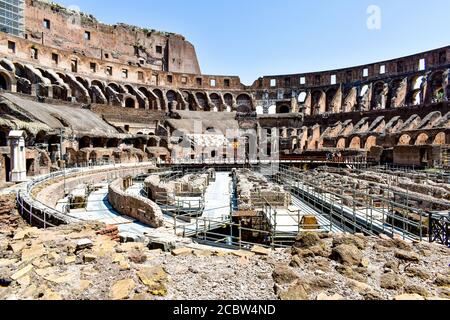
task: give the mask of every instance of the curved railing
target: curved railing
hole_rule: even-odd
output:
[[[82,220],[53,208],[35,198],[32,193],[35,188],[47,182],[61,178],[67,179],[109,169],[115,170],[124,169],[136,169],[155,164],[152,162],[147,163],[131,164],[123,164],[117,165],[113,163],[111,164],[92,165],[84,167],[73,168],[47,174],[36,178],[27,183],[26,187],[17,191],[17,208],[22,217],[32,225],[43,228],[54,227],[59,225],[82,221]]]

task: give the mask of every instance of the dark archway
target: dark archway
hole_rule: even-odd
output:
[[[135,109],[136,104],[134,99],[130,98],[126,98],[125,102],[125,106],[126,108],[130,108]]]
[[[9,85],[9,83],[6,78],[1,72],[0,75],[0,89],[5,90],[5,91],[10,90]]]
[[[287,105],[282,105],[277,107],[277,114],[286,114],[290,113],[290,107]]]
[[[88,148],[92,147],[91,146],[91,141],[90,137],[85,137],[87,136],[83,137],[82,137],[79,142],[79,149]]]

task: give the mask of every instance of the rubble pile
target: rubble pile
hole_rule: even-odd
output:
[[[126,299],[145,300],[178,299],[234,299],[238,300],[257,299],[265,300],[278,299],[332,300],[345,299],[369,300],[436,299],[450,298],[449,249],[439,245],[423,243],[408,243],[398,239],[343,235],[305,233],[298,236],[294,248],[271,250],[255,246],[251,251],[233,251],[188,244],[176,248],[169,252],[150,250],[144,243],[118,243],[116,229],[100,223],[83,223],[63,226],[46,230],[29,227],[0,231],[0,299],[42,299],[46,300],[75,299]]]

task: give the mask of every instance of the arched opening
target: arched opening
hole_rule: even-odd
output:
[[[128,108],[135,109],[136,105],[135,100],[132,98],[129,97],[125,99],[125,107]]]
[[[139,139],[135,139],[133,144],[134,148],[141,150],[143,150],[144,143],[143,143],[142,139],[138,138]]]
[[[10,82],[8,78],[2,73],[0,73],[0,89],[7,91],[11,91],[10,84]]]
[[[337,94],[337,89],[333,88],[331,89],[329,89],[326,93],[326,113],[333,113],[335,112],[333,103],[335,98]]]
[[[287,105],[282,105],[277,107],[277,114],[286,114],[290,113],[290,107]]]
[[[103,148],[105,146],[104,139],[105,138],[93,138],[92,140],[92,144],[94,148]]]
[[[304,104],[306,102],[307,94],[306,92],[301,92],[298,97],[298,101],[300,104]]]
[[[91,146],[91,141],[90,137],[85,137],[87,136],[83,137],[82,137],[79,142],[79,149],[90,148]]]
[[[210,96],[211,101],[214,105],[215,108],[217,108],[217,111],[222,111],[222,104],[220,96],[216,93],[212,93]]]
[[[169,90],[166,94],[167,100],[169,104],[172,104],[173,102],[177,102],[176,109],[177,110],[181,110],[181,105],[177,99],[177,94],[173,90]]]
[[[271,105],[268,110],[268,113],[269,115],[273,115],[277,113],[277,109],[276,105]]]
[[[118,93],[120,93],[120,88],[116,83],[112,82],[109,85],[108,83],[108,87],[110,87],[114,91]]]
[[[8,145],[7,133],[4,131],[0,131],[0,147],[4,147]]]
[[[443,71],[439,71],[434,73],[431,77],[429,84],[430,89],[429,90],[431,97],[431,102],[434,103],[444,101],[445,95],[444,97],[443,78]]]
[[[207,102],[206,96],[205,94],[201,92],[197,92],[195,95],[199,106],[203,111],[210,111],[210,109]]]
[[[365,150],[370,151],[371,148],[377,145],[377,137],[375,136],[371,136],[367,138],[365,145]]]
[[[152,110],[156,110],[158,109],[158,105],[157,98],[152,94],[150,92],[147,88],[143,87],[140,87],[138,90],[146,97],[149,103],[149,109]]]
[[[251,112],[253,105],[252,107],[252,102],[250,96],[246,94],[241,94],[237,97],[236,102],[237,100],[237,105],[240,106],[244,105],[248,107],[250,110]]]
[[[415,144],[416,146],[427,145],[429,140],[429,136],[427,134],[423,133],[419,135],[416,140]]]
[[[165,101],[164,96],[161,90],[157,89],[154,89],[153,92],[158,98],[159,102],[160,100],[160,105],[162,110],[167,110],[166,102]]]
[[[158,145],[158,140],[154,137],[153,137],[149,139],[147,145],[149,147],[157,147]]]
[[[224,99],[225,103],[228,107],[232,107],[233,105],[233,97],[230,93],[227,93],[224,95]]]
[[[324,93],[321,91],[314,91],[312,94],[312,115],[319,115],[325,112],[325,102],[323,98]]]
[[[410,91],[407,103],[408,102],[409,105],[420,105],[422,101],[421,100],[421,90],[422,84],[424,77],[422,76],[416,76],[411,79],[410,84]]]
[[[361,149],[361,139],[359,137],[355,137],[351,140],[350,144],[349,149],[357,150]]]
[[[411,137],[409,135],[405,134],[403,135],[399,138],[398,145],[403,146],[410,145],[411,139]]]
[[[345,138],[340,138],[337,143],[336,148],[338,149],[342,149],[342,150],[346,148],[346,142]]]
[[[386,107],[387,98],[388,92],[388,85],[383,82],[377,82],[373,87],[373,91],[371,103],[371,110],[376,110],[385,109]]]
[[[433,142],[433,145],[445,145],[446,143],[446,134],[443,132],[441,132],[436,135]]]

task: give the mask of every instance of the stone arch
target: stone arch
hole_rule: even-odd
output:
[[[152,110],[156,110],[160,109],[160,105],[157,96],[147,88],[145,87],[139,87],[138,89],[147,99],[149,103],[149,109]]]
[[[370,136],[366,139],[365,146],[365,150],[369,151],[371,148],[377,145],[377,137],[375,136]]]
[[[344,138],[340,138],[337,143],[336,148],[339,149],[346,149],[346,139]]]
[[[312,115],[319,115],[324,113],[326,108],[325,107],[326,101],[325,97],[325,93],[321,90],[316,90],[311,93],[312,104]]]
[[[357,136],[356,136],[352,138],[350,143],[349,148],[350,149],[358,150],[361,149],[361,138]]]
[[[223,111],[223,108],[221,98],[218,93],[211,93],[210,95],[210,99],[212,103],[216,109],[215,111]]]
[[[249,107],[251,111],[253,108],[252,101],[250,96],[248,94],[244,93],[237,96],[236,101],[238,106],[244,105]]]
[[[178,103],[176,105],[176,110],[181,110],[182,106],[182,105],[177,97],[177,93],[176,92],[172,90],[168,90],[166,94],[167,102],[168,100],[169,105],[174,102]]]
[[[183,91],[183,96],[186,102],[187,100],[188,104],[188,109],[191,111],[197,111],[197,103],[196,103],[194,95],[191,92],[187,91]]]
[[[225,93],[224,96],[224,100],[226,105],[231,108],[233,107],[233,95],[229,93]]]
[[[330,88],[330,89],[326,91],[326,95],[325,110],[326,113],[334,113],[335,110],[333,110],[333,101],[335,97],[338,92],[337,88]]]
[[[263,106],[260,106],[260,105],[256,107],[256,112],[259,116],[260,115],[264,114],[264,110]]]
[[[120,87],[119,85],[113,82],[111,84],[110,82],[107,86],[114,90],[115,92],[119,93],[121,92]]]
[[[307,96],[307,92],[304,91],[300,93],[298,97],[298,103],[303,104],[306,102]]]
[[[143,150],[144,147],[144,143],[143,139],[139,138],[135,139],[133,143],[133,147],[140,150]]]
[[[157,97],[160,102],[161,109],[163,110],[167,110],[166,98],[165,100],[163,93],[160,89],[154,89],[153,92]]]
[[[136,104],[137,106],[135,98],[131,97],[127,97],[124,102],[124,104],[125,108],[136,109]]]
[[[421,133],[416,139],[415,145],[418,146],[425,145],[429,144],[429,136],[427,134],[423,133]]]
[[[422,103],[421,98],[421,90],[422,82],[424,78],[425,77],[421,75],[418,75],[411,77],[409,81],[409,88],[410,88],[407,100],[408,105],[418,105]]]
[[[290,107],[287,105],[283,104],[283,105],[278,106],[276,112],[278,114],[286,114],[290,113]]]
[[[387,96],[383,96],[386,94],[385,89],[386,83],[382,81],[377,81],[373,86],[372,96],[370,110],[375,110],[383,108],[383,98],[384,100],[384,106],[386,109],[387,103],[386,105],[387,100]]]
[[[198,103],[200,107],[203,111],[210,111],[210,106],[209,108],[208,102],[206,96],[206,94],[202,92],[198,92],[196,93],[195,94],[196,98]]]
[[[433,145],[445,145],[446,143],[446,136],[445,132],[441,132],[437,134],[436,134],[433,140]]]
[[[277,109],[276,105],[271,105],[268,110],[268,114],[273,115],[277,113]]]
[[[403,134],[399,139],[397,144],[401,146],[411,145],[410,144],[412,139],[410,135],[406,134]]]
[[[84,78],[80,76],[77,76],[76,79],[78,82],[82,84],[85,89],[86,87],[86,90],[89,90],[91,85],[89,80]]]
[[[0,89],[7,91],[15,91],[11,89],[13,89],[13,84],[15,87],[15,78],[14,81],[10,74],[1,70],[0,71]]]
[[[430,76],[429,85],[429,96],[431,100],[430,102],[439,102],[444,100],[443,76],[443,71],[436,71]]]

